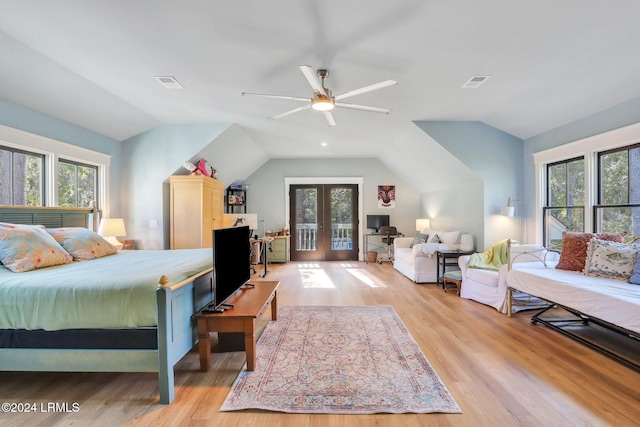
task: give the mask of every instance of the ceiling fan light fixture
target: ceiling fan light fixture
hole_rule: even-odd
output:
[[[321,94],[316,94],[311,102],[311,106],[313,110],[320,111],[332,111],[335,107],[335,102],[333,98],[329,96]]]

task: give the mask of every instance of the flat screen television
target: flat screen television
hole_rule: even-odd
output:
[[[209,308],[218,309],[224,308],[224,304],[227,299],[250,280],[251,271],[250,248],[250,231],[249,226],[238,226],[213,230],[213,252],[214,282],[214,298],[213,303],[209,305]]]
[[[373,229],[377,231],[383,226],[389,226],[390,224],[389,215],[367,215],[367,229]]]

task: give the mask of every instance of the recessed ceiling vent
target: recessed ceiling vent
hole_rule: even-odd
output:
[[[172,89],[181,89],[184,87],[172,76],[156,76],[155,79],[157,80],[167,88]]]
[[[476,88],[478,87],[487,80],[490,76],[472,76],[467,82],[462,85],[462,88]]]

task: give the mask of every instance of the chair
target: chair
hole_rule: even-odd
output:
[[[378,232],[379,235],[383,236],[381,240],[387,249],[387,258],[382,258],[377,262],[381,264],[384,260],[385,261],[393,262],[393,243],[395,238],[398,234],[397,228],[392,226],[381,226]]]

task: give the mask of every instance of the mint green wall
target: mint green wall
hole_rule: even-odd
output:
[[[576,121],[525,140],[523,158],[524,163],[523,172],[525,200],[531,201],[525,205],[527,217],[531,218],[535,217],[535,168],[533,154],[544,150],[595,135],[636,123],[640,123],[640,97],[609,109],[583,118]],[[528,231],[530,236],[534,234],[533,224],[529,224]],[[534,236],[537,242],[542,242],[542,236]]]
[[[444,191],[436,191],[423,194],[423,207],[427,208],[434,205],[442,206],[444,210],[439,213],[471,228],[480,230],[476,235],[476,249],[483,250],[489,247],[498,240],[519,235],[519,222],[502,216],[501,213],[509,195],[516,200],[523,200],[523,143],[521,139],[481,122],[423,121],[418,121],[414,123],[475,173],[482,180],[481,185],[477,182],[470,182],[468,186],[462,186]],[[460,214],[461,206],[466,206]]]
[[[247,197],[247,208],[249,212],[258,214],[259,221],[264,219],[266,230],[288,227],[285,223],[285,178],[316,177],[363,177],[362,195],[363,201],[363,214],[389,214],[392,223],[407,236],[413,236],[415,232],[415,220],[420,215],[420,194],[408,183],[402,180],[378,160],[365,158],[319,159],[305,159],[271,159],[247,178],[246,182],[250,187]],[[396,207],[392,209],[381,209],[377,207],[377,185],[396,185]]]
[[[0,124],[17,129],[92,150],[112,156],[110,171],[110,180],[109,184],[110,192],[108,199],[110,204],[108,208],[112,216],[118,216],[121,212],[121,200],[120,196],[121,178],[122,143],[102,135],[61,120],[24,107],[0,98]]]

